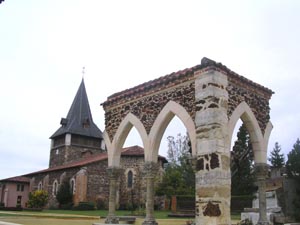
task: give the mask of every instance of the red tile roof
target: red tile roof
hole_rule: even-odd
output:
[[[273,93],[273,91],[240,75],[234,72],[222,64],[214,61],[205,57],[201,59],[201,64],[197,65],[193,67],[178,71],[158,78],[141,84],[139,85],[125,90],[114,94],[108,97],[106,101],[102,103],[103,107],[110,105],[115,102],[122,100],[134,95],[138,96],[152,91],[153,93],[155,88],[158,88],[164,85],[172,85],[177,84],[176,82],[184,77],[187,79],[193,79],[194,71],[202,71],[204,72],[210,70],[214,70],[222,72],[231,77],[236,78],[247,84],[263,91],[267,96],[271,96]]]
[[[139,156],[144,155],[144,149],[142,147],[135,145],[137,146],[134,146],[123,148],[121,155],[124,156]]]
[[[20,176],[15,176],[17,177],[13,177],[0,180],[0,182],[14,182],[29,183],[30,181],[30,179],[28,177]]]
[[[59,166],[53,167],[46,169],[34,172],[24,175],[25,176],[30,176],[36,174],[49,172],[54,171],[67,169],[76,167],[80,167],[96,162],[98,162],[109,159],[107,153],[102,153],[100,154],[93,155],[87,158],[83,159],[79,161],[69,163]],[[144,150],[142,147],[138,146],[130,146],[132,147],[123,148],[121,155],[124,156],[136,156],[143,157],[144,155]],[[166,160],[163,156],[159,156],[159,160],[160,159],[165,162]]]

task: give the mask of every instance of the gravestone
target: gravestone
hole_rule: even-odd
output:
[[[267,218],[270,225],[274,225],[274,217],[277,216],[282,216],[282,212],[281,208],[278,204],[278,200],[275,189],[271,191],[266,192],[266,200],[267,214]],[[256,197],[253,201],[252,204],[252,208],[245,208],[243,213],[242,211],[241,216],[241,220],[243,220],[247,219],[251,220],[253,224],[257,224],[259,219],[259,200],[257,195],[256,193]]]

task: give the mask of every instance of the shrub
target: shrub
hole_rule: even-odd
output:
[[[65,210],[69,210],[73,209],[73,203],[64,203],[66,204],[61,204],[60,207],[60,209]]]
[[[104,198],[98,198],[96,201],[96,207],[98,210],[102,210],[107,209],[107,204]]]
[[[8,207],[0,206],[0,210],[7,211],[22,211],[23,209],[22,208],[14,207]]]
[[[252,206],[252,202],[255,197],[254,195],[244,195],[240,196],[231,196],[231,211],[238,212],[244,211],[242,210],[245,208],[251,208]]]
[[[78,205],[73,207],[73,210],[95,210],[95,203],[93,202],[79,202],[79,203]]]
[[[47,191],[41,190],[36,190],[36,191],[29,193],[29,197],[28,206],[30,208],[43,208],[46,204],[48,200],[48,195]]]
[[[63,205],[72,203],[73,199],[73,193],[71,192],[71,188],[69,183],[68,181],[64,181],[60,186],[56,195],[56,198],[60,205],[61,206]]]

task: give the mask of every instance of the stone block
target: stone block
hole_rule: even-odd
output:
[[[227,198],[230,196],[230,187],[228,186],[216,186],[214,187],[204,187],[197,190],[197,195],[202,198],[214,197],[218,197]]]
[[[228,185],[229,187],[231,184],[231,175],[230,171],[216,170],[212,170],[214,171],[204,172],[197,172],[196,175],[196,187],[197,189],[200,188],[216,186]]]
[[[224,85],[222,86],[227,86],[228,84],[228,80],[226,75],[220,72],[214,70],[210,70],[205,72],[201,71],[196,71],[194,74],[194,75],[196,78],[196,84],[197,82],[202,83],[218,83]]]
[[[215,86],[209,86],[205,88],[205,91],[204,91],[201,89],[195,89],[195,97],[196,101],[199,100],[203,100],[213,96],[222,99],[228,99],[228,94],[226,90]]]
[[[214,125],[224,125],[224,126],[228,123],[228,119],[226,110],[222,109],[214,109],[210,108],[203,111],[200,111],[196,112],[195,119],[195,123],[197,128],[201,126]]]
[[[226,147],[226,143],[224,139],[198,139],[196,140],[197,144],[197,151],[196,149],[197,155],[201,155],[210,154],[214,152],[225,153],[229,153],[229,151]]]

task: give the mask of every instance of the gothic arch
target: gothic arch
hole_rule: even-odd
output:
[[[189,135],[191,142],[192,150],[193,155],[195,155],[196,143],[196,138],[195,125],[193,120],[184,107],[177,103],[173,101],[169,101],[161,111],[155,121],[150,132],[149,137],[150,145],[145,154],[145,161],[150,161],[157,162],[159,148],[162,137],[168,125],[175,115],[180,119],[185,126]]]
[[[104,138],[107,144],[108,152],[108,165],[111,166],[119,166],[120,160],[121,148],[122,148],[127,137],[132,127],[135,127],[139,134],[142,140],[145,149],[147,148],[148,144],[148,140],[147,133],[142,123],[136,116],[131,113],[128,113],[119,126],[112,142],[107,142],[109,138],[106,132],[104,134]]]
[[[244,101],[243,100],[236,108],[232,114],[229,120],[228,127],[229,141],[228,139],[229,145],[230,145],[235,126],[236,126],[238,120],[241,119],[245,125],[249,133],[253,149],[255,161],[257,163],[266,163],[267,159],[267,148],[266,144],[268,141],[270,133],[272,129],[272,125],[271,122],[268,123],[264,135],[260,128],[257,120],[254,114],[248,104]]]
[[[145,224],[157,224],[153,216],[154,202],[154,175],[160,142],[166,127],[175,115],[183,122],[190,136],[196,177],[196,209],[195,224],[230,224],[230,192],[231,184],[230,161],[230,143],[234,128],[239,118],[244,122],[250,135],[255,155],[255,168],[259,182],[259,196],[260,200],[265,200],[265,183],[267,168],[266,159],[268,142],[272,126],[270,119],[270,112],[269,101],[273,92],[269,89],[235,73],[223,65],[207,58],[203,58],[200,64],[193,67],[178,71],[114,94],[108,97],[106,101],[102,104],[105,111],[106,127],[104,136],[108,150],[109,162],[110,189],[109,214],[106,223],[115,223],[115,205],[117,182],[119,171],[120,151],[131,128],[135,126],[143,141],[145,153],[145,177],[147,184],[147,200]],[[260,201],[260,217],[259,221],[262,225],[266,220],[266,208],[265,201]]]

